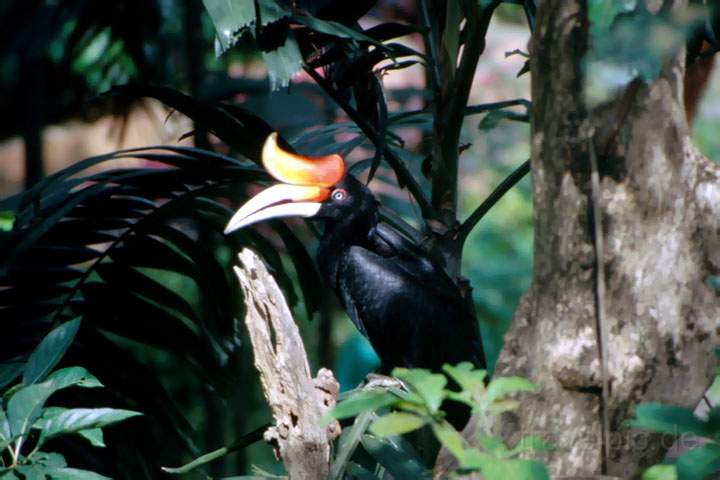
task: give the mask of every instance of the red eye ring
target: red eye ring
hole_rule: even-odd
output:
[[[332,199],[336,201],[340,201],[344,200],[347,196],[347,194],[346,190],[342,189],[337,189],[332,192],[331,197]]]

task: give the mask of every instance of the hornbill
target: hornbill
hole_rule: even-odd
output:
[[[486,366],[477,322],[455,284],[440,266],[431,261],[421,248],[379,220],[377,200],[363,183],[347,173],[343,159],[337,154],[319,157],[308,157],[284,151],[277,143],[277,133],[272,133],[265,142],[262,152],[262,163],[270,175],[281,182],[262,191],[242,206],[233,216],[225,229],[227,233],[267,219],[295,216],[324,220],[325,226],[317,252],[317,264],[324,279],[335,291],[350,317],[360,332],[367,337],[381,360],[384,374],[395,367],[424,368],[438,371],[444,363],[454,364],[467,360],[480,369]]]

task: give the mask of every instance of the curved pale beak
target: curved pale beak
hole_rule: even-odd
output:
[[[305,217],[311,217],[317,214],[321,207],[323,201],[329,197],[330,193],[329,189],[323,187],[279,184],[265,189],[245,203],[233,216],[224,230],[225,234],[258,222],[270,219],[294,216]]]
[[[294,216],[305,217],[315,216],[319,211],[323,201],[330,197],[330,188],[342,179],[346,171],[343,159],[338,154],[318,157],[307,157],[285,151],[277,145],[277,133],[273,132],[266,140],[262,152],[262,163],[272,176],[283,183],[269,187],[248,201],[233,215],[224,232],[226,234],[249,225],[269,219]]]

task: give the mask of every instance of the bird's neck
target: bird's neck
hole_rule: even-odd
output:
[[[370,214],[354,215],[337,220],[330,220],[326,221],[325,229],[320,241],[317,253],[317,262],[321,273],[332,287],[336,287],[337,268],[340,260],[350,247],[357,246],[371,248],[370,236],[377,223],[377,212],[373,210]]]

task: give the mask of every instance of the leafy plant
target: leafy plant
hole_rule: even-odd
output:
[[[339,403],[328,416],[338,419],[356,417],[354,427],[345,430],[339,442],[337,455],[332,469],[331,478],[340,478],[343,471],[359,468],[351,460],[354,450],[359,443],[381,464],[394,475],[393,470],[412,468],[412,476],[402,475],[398,478],[422,478],[429,477],[417,455],[400,436],[426,427],[430,428],[437,440],[457,458],[461,472],[480,471],[487,479],[549,479],[547,469],[541,461],[518,458],[523,453],[551,448],[541,438],[532,436],[523,438],[511,449],[499,438],[493,435],[490,429],[492,418],[518,407],[518,401],[507,397],[515,393],[532,391],[536,388],[528,380],[518,377],[496,378],[486,384],[486,371],[476,369],[469,363],[462,363],[456,366],[444,365],[445,376],[420,369],[395,369],[391,374],[402,382],[407,389],[393,388],[386,390],[362,390],[351,395]],[[447,420],[443,404],[448,400],[469,405],[476,420],[477,447],[473,447]],[[447,388],[449,378],[458,386],[459,390]],[[393,448],[393,455],[383,455],[376,453]],[[379,416],[373,412],[380,409],[392,410]]]
[[[720,405],[712,406],[706,416],[700,417],[691,409],[657,403],[648,403],[639,405],[636,409],[636,418],[628,422],[628,426],[677,437],[681,442],[690,436],[694,436],[700,445],[686,451],[670,464],[655,465],[644,472],[643,480],[691,480],[704,479],[715,473],[720,472]],[[720,369],[716,378],[716,383],[720,381]],[[716,353],[720,358],[720,349],[716,349]]]
[[[108,97],[120,104],[138,97],[153,97],[191,118],[197,130],[211,133],[227,146],[227,154],[187,147],[162,147],[125,150],[88,159],[50,176],[22,194],[0,201],[3,219],[0,230],[0,300],[7,343],[0,354],[0,382],[10,383],[22,373],[29,351],[54,325],[80,316],[84,326],[70,352],[78,364],[89,364],[124,404],[141,409],[152,426],[126,439],[138,456],[157,456],[153,449],[136,446],[171,442],[176,448],[166,449],[166,459],[145,460],[127,475],[135,478],[162,465],[180,463],[169,455],[197,455],[196,433],[161,381],[155,363],[159,357],[199,384],[196,389],[224,396],[237,384],[239,332],[236,319],[240,294],[231,273],[232,252],[246,245],[258,250],[269,264],[294,306],[303,306],[308,318],[319,312],[323,297],[313,262],[296,231],[281,221],[265,227],[262,235],[250,229],[226,238],[221,233],[233,205],[241,202],[267,176],[254,165],[266,134],[286,124],[272,126],[237,104],[204,101],[167,88],[132,85],[113,89]],[[323,7],[320,2],[294,2],[295,9],[276,1],[244,2],[235,10],[236,2],[206,0],[219,37],[228,29],[232,35],[226,46],[250,35],[266,60],[273,86],[282,85],[301,68],[318,84],[292,86],[323,100],[326,111],[343,110],[349,121],[306,121],[307,110],[288,112],[284,104],[279,110],[283,122],[294,116],[303,119],[292,143],[306,153],[341,152],[346,155],[359,147],[371,147],[370,157],[357,162],[350,170],[356,174],[369,171],[368,179],[408,189],[413,200],[383,199],[401,214],[385,209],[382,217],[431,251],[438,243],[451,249],[457,275],[463,240],[497,199],[528,171],[527,164],[456,231],[448,229],[456,223],[433,198],[454,197],[441,189],[458,190],[452,179],[431,185],[433,178],[457,169],[457,158],[448,164],[405,146],[398,131],[414,125],[425,135],[451,121],[457,127],[466,116],[523,106],[527,113],[530,103],[522,99],[466,107],[472,71],[446,75],[447,86],[431,90],[462,93],[453,96],[454,113],[440,118],[432,112],[431,102],[421,110],[389,112],[386,99],[398,100],[384,90],[378,76],[384,71],[421,64],[434,69],[442,52],[422,53],[396,42],[399,37],[413,33],[432,34],[432,44],[447,38],[457,61],[481,54],[463,45],[470,39],[477,48],[498,2],[463,2],[462,9],[450,11],[458,25],[426,19],[419,25],[388,22],[364,30],[356,22],[375,2],[355,2],[352,7]],[[97,171],[129,157],[145,161],[142,167]],[[420,225],[409,225],[405,219],[412,216],[414,201],[421,209]],[[534,1],[519,2],[530,18],[534,15]],[[457,143],[450,140],[443,150],[457,153]],[[463,15],[473,29],[460,32]],[[526,121],[527,115],[500,115]],[[410,93],[424,99],[424,91]],[[435,105],[448,103],[438,96]]]
[[[24,479],[47,478],[59,480],[99,480],[109,478],[93,472],[69,467],[62,454],[44,451],[47,442],[59,436],[75,434],[87,439],[93,447],[105,447],[102,428],[138,415],[135,411],[107,408],[65,408],[46,405],[47,400],[56,392],[70,387],[89,388],[103,388],[101,382],[83,367],[68,367],[53,371],[76,336],[80,323],[79,318],[62,324],[50,332],[31,354],[22,369],[24,373],[22,381],[4,392],[0,409],[0,479]]]
[[[0,306],[3,310],[4,335],[14,341],[5,343],[0,354],[0,387],[13,381],[26,367],[27,352],[53,325],[80,316],[84,326],[71,350],[78,364],[91,365],[124,402],[148,413],[148,421],[155,425],[131,442],[172,442],[180,452],[197,453],[189,423],[145,359],[160,352],[187,367],[185,375],[198,379],[220,393],[228,391],[237,362],[233,361],[240,339],[235,315],[242,314],[239,289],[231,273],[231,252],[247,245],[262,253],[293,305],[303,305],[311,318],[322,300],[317,290],[302,287],[302,303],[274,241],[251,230],[225,238],[222,232],[231,212],[229,199],[241,201],[251,185],[267,176],[242,154],[256,158],[268,126],[257,117],[233,106],[203,104],[168,88],[114,90],[113,95],[153,95],[196,117],[204,127],[235,148],[238,158],[189,147],[162,147],[125,150],[87,159],[48,177],[24,193],[0,201],[0,209],[14,212],[13,230],[1,233],[0,284]],[[295,232],[282,223],[276,223],[277,240],[287,246],[288,256],[302,285],[317,285],[319,281],[312,259]],[[153,165],[96,172],[96,169],[132,157]],[[154,469],[174,461],[155,460]],[[131,377],[118,369],[118,364],[134,372]]]

